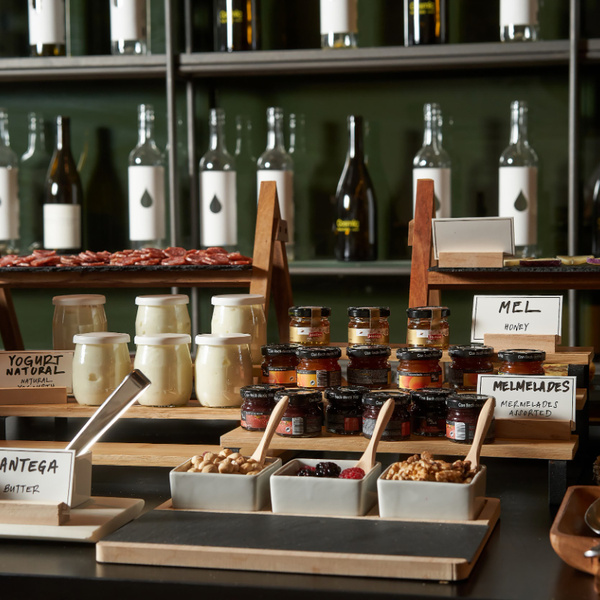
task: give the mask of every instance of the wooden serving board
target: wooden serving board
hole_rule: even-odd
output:
[[[387,519],[376,517],[325,517],[281,515],[268,512],[242,513],[175,510],[153,510],[99,542],[96,547],[97,562],[111,563],[299,573],[407,579],[458,580],[468,578],[499,517],[500,500],[487,497],[477,520],[460,522],[429,522]]]

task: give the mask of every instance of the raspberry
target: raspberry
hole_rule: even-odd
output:
[[[338,478],[341,471],[341,468],[336,463],[330,462],[321,462],[316,465],[316,470],[315,474],[317,477],[321,477]]]
[[[364,470],[361,468],[352,467],[354,468],[349,468],[345,469],[340,473],[339,477],[341,478],[359,480],[364,478],[365,474]]]
[[[313,477],[316,475],[315,470],[316,472],[316,467],[306,466],[302,466],[297,473],[297,476],[306,477]]]

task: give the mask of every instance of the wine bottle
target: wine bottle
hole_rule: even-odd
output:
[[[539,30],[538,17],[538,0],[500,0],[500,38],[502,42],[519,41],[534,41],[538,39]]]
[[[17,156],[10,146],[8,126],[8,114],[0,108],[0,253],[14,253],[18,251],[19,229],[18,163]]]
[[[28,0],[29,42],[31,56],[66,56],[65,0]]]
[[[259,40],[260,36],[259,27],[259,0],[214,0],[214,41],[215,51],[222,52],[256,50],[260,49]]]
[[[363,121],[361,116],[349,115],[348,121],[349,144],[345,163],[336,193],[336,218],[334,226],[336,241],[335,251],[336,259],[342,261],[354,261],[375,260],[377,256],[377,210],[375,193],[364,158]]]
[[[437,218],[451,217],[451,161],[449,156],[442,146],[442,113],[439,105],[435,103],[425,103],[424,108],[424,132],[423,145],[414,157],[413,164],[413,215],[415,210],[417,180],[425,178],[434,180],[434,187],[436,214]]]
[[[404,46],[418,45],[441,44],[447,42],[447,0],[404,0]]]
[[[342,48],[357,48],[357,41],[358,28],[357,21],[358,15],[357,4],[358,0],[320,0],[320,17],[321,47],[325,49]]]
[[[283,109],[276,107],[269,107],[267,111],[267,119],[268,129],[266,150],[260,156],[257,162],[257,198],[260,193],[260,186],[263,181],[275,181],[276,185],[282,219],[287,222],[288,240],[286,247],[288,257],[293,257],[294,247],[294,209],[293,186],[294,165],[291,156],[286,152],[283,131]]]
[[[511,106],[511,122],[510,143],[501,155],[499,163],[499,217],[513,217],[514,221],[515,244],[517,254],[524,257],[530,257],[535,255],[537,243],[537,193],[538,159],[536,154],[529,144],[527,129],[527,119],[528,109],[525,101],[512,101]]]
[[[139,104],[138,109],[138,143],[129,156],[128,182],[129,220],[129,237],[132,247],[138,248],[145,247],[160,247],[164,245],[166,234],[165,218],[166,214],[165,183],[165,174],[164,159],[154,140],[154,108],[148,104]]]
[[[211,109],[209,120],[209,149],[202,157],[199,164],[200,176],[199,188],[200,192],[200,242],[203,247],[220,246],[232,249],[237,246],[237,211],[236,188],[236,167],[234,158],[227,151],[225,139],[225,113],[223,109]]]
[[[148,53],[147,34],[147,0],[110,0],[110,15],[111,49],[113,55],[125,54],[130,55],[139,55]]]
[[[45,180],[51,157],[46,148],[45,127],[45,122],[42,116],[32,112],[28,114],[28,147],[25,153],[21,156],[19,170],[20,228],[20,245],[23,250],[29,252],[43,247],[43,212]]]
[[[56,119],[56,142],[46,179],[43,213],[44,225],[44,247],[66,253],[78,252],[81,248],[82,213],[83,195],[81,182],[71,150],[70,127],[70,118],[59,115]]]

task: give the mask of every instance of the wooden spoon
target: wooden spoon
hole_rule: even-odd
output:
[[[356,463],[355,468],[362,468],[366,475],[373,467],[375,463],[376,453],[377,447],[384,430],[388,423],[395,407],[395,399],[389,398],[381,408],[377,419],[375,425],[372,436],[368,445],[358,462]]]
[[[288,406],[289,400],[289,396],[283,396],[278,402],[271,414],[265,430],[260,442],[250,458],[256,461],[259,465],[263,465],[265,461],[270,442],[280,421],[283,414]]]
[[[472,470],[476,472],[479,470],[480,466],[479,462],[481,449],[484,439],[492,420],[494,414],[495,402],[495,398],[489,397],[485,403],[480,413],[478,418],[473,441],[470,449],[464,461],[470,461]]]

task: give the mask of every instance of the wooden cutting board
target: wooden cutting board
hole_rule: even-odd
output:
[[[322,517],[281,515],[268,512],[238,513],[173,510],[153,510],[97,543],[96,557],[99,562],[280,572],[438,580],[458,580],[467,578],[500,516],[500,500],[488,497],[477,520],[461,522],[437,522],[407,521],[370,517]]]

